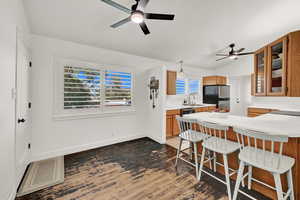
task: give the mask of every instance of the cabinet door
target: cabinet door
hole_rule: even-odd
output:
[[[287,48],[287,37],[284,37],[274,42],[268,46],[268,72],[267,76],[268,78],[268,82],[267,95],[270,96],[285,96],[286,94],[286,80]]]
[[[217,85],[226,85],[227,83],[227,78],[222,76],[217,76],[216,80],[217,78]]]
[[[266,96],[266,86],[267,80],[266,82],[267,68],[267,48],[264,48],[257,51],[254,56],[254,95],[257,96]]]
[[[178,123],[176,119],[176,115],[173,115],[173,136],[178,136],[180,133],[180,129]]]
[[[167,95],[176,95],[176,85],[177,75],[176,71],[167,71]]]
[[[172,116],[168,116],[167,114],[166,121],[166,136],[168,137],[172,137],[173,135],[173,127],[172,123],[173,125],[173,120]]]

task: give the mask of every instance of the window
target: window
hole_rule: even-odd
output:
[[[108,106],[130,106],[131,104],[131,98],[132,78],[131,73],[120,72],[116,71],[106,70],[105,73],[105,105]]]
[[[87,68],[76,67],[68,66],[64,66],[64,109],[71,109],[94,108],[99,108],[101,103],[100,96],[100,70]]]
[[[189,80],[189,94],[198,94],[199,92],[199,80]]]
[[[185,80],[176,80],[176,94],[185,94]]]

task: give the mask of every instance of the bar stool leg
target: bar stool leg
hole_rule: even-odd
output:
[[[295,199],[294,194],[293,185],[292,170],[293,169],[290,169],[287,174],[287,175],[288,184],[290,191],[291,189],[290,200],[294,200]]]
[[[282,200],[284,199],[283,196],[282,186],[281,182],[280,175],[279,173],[273,173],[274,178],[276,187],[277,194],[277,198],[278,200]]]
[[[198,167],[199,166],[198,159],[198,154],[197,143],[195,142],[193,142],[194,148],[194,157],[195,161],[196,173],[196,179],[198,176],[198,172],[199,174]]]
[[[214,160],[213,158],[214,168],[214,172],[216,172],[216,163],[217,157],[216,152],[213,152]]]
[[[240,163],[238,173],[235,187],[234,191],[233,200],[236,200],[237,198],[237,196],[241,182],[243,178],[243,175],[245,164],[243,161],[240,161]]]
[[[248,177],[248,189],[251,190],[252,178],[252,170],[253,168],[250,164],[248,167],[248,174],[249,172]]]
[[[193,158],[193,144],[194,143],[190,142],[190,146],[189,151],[190,160],[194,159]]]
[[[177,165],[180,154],[181,150],[181,148],[183,140],[181,137],[180,140],[179,146],[177,150],[177,155],[176,157],[175,168]]]
[[[228,199],[231,200],[231,193],[230,180],[229,171],[228,162],[227,155],[225,154],[223,154],[223,158],[225,171],[226,180],[227,188],[228,195]]]
[[[202,148],[202,153],[201,158],[200,167],[198,175],[198,178],[197,178],[199,182],[200,180],[203,168],[205,155],[205,151],[206,151],[205,147]]]

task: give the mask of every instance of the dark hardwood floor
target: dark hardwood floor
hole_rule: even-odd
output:
[[[65,156],[65,182],[61,184],[15,199],[18,200],[120,200],[190,200],[194,199],[201,200],[215,200],[228,199],[226,193],[226,186],[204,174],[200,184],[195,177],[194,169],[185,163],[180,161],[176,170],[174,166],[176,152],[174,148],[165,145],[161,145],[147,138],[141,139],[109,146]],[[257,198],[261,200],[267,199],[258,195]],[[240,194],[239,199],[248,199]]]

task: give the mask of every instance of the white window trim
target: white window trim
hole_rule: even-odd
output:
[[[54,79],[53,90],[54,94],[53,105],[53,119],[57,120],[80,119],[105,117],[122,115],[131,114],[136,112],[135,107],[134,93],[135,85],[135,73],[127,67],[114,66],[107,64],[98,64],[81,61],[69,59],[59,58],[53,58]],[[101,103],[100,108],[96,108],[74,109],[65,110],[63,105],[64,105],[63,96],[64,98],[64,81],[63,77],[64,75],[63,70],[66,65],[77,67],[82,67],[93,68],[101,70],[101,78],[100,93]],[[126,72],[132,74],[131,93],[131,106],[123,106],[107,107],[104,105],[105,97],[104,99],[105,91],[105,86],[103,83],[105,76],[105,70],[110,70]]]

